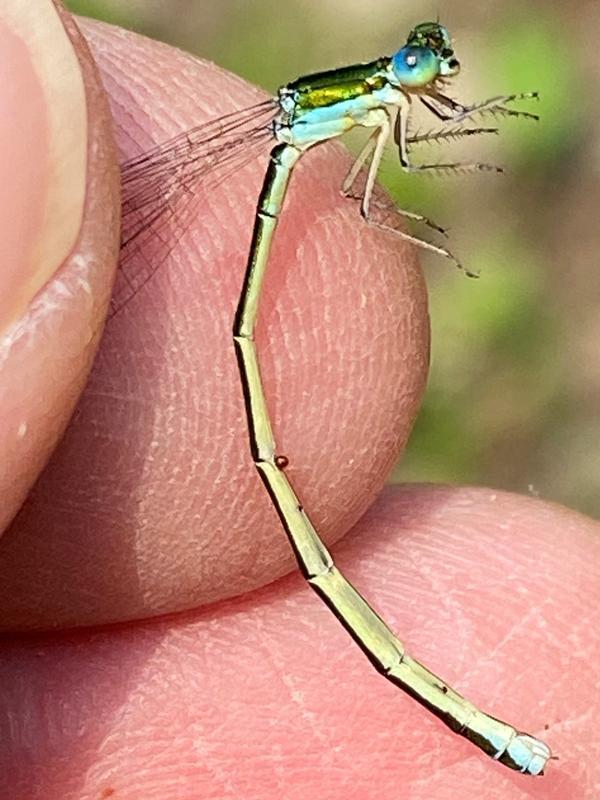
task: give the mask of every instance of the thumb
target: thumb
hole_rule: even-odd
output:
[[[13,517],[62,434],[84,384],[99,338],[94,334],[108,298],[117,256],[119,187],[108,112],[90,52],[67,14],[48,0],[25,4],[17,0],[4,0],[0,14],[0,62],[2,123],[0,127],[0,430],[0,533]]]

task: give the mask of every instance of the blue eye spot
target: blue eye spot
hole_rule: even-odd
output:
[[[392,67],[399,84],[408,88],[422,87],[434,81],[440,75],[440,65],[438,57],[431,49],[421,47],[405,46],[395,54],[392,60]]]

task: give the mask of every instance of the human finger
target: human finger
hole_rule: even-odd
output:
[[[233,314],[241,287],[256,202],[265,165],[263,157],[196,204],[187,233],[167,228],[165,235],[177,237],[171,257],[109,324],[91,378],[65,439],[14,524],[0,554],[1,624],[8,629],[59,627],[114,622],[182,610],[256,588],[294,568],[293,556],[250,457],[244,407],[231,336]],[[339,147],[327,145],[307,155],[293,183],[274,246],[257,340],[278,445],[290,462],[288,473],[325,540],[336,541],[366,509],[382,486],[410,431],[425,381],[428,357],[428,322],[425,289],[411,249],[363,222],[354,203],[340,197],[339,188],[349,159]],[[217,115],[255,103],[263,95],[234,76],[166,46],[115,28],[82,21],[109,95],[118,141],[124,157]],[[154,251],[151,239],[140,256],[143,267]]]

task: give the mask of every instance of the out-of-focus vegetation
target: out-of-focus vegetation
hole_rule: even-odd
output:
[[[423,257],[431,292],[433,355],[430,385],[411,443],[394,477],[399,480],[469,482],[537,494],[597,515],[600,511],[600,229],[596,216],[600,207],[600,11],[597,1],[515,0],[424,4],[416,1],[292,0],[219,0],[70,0],[73,11],[122,24],[215,61],[270,90],[298,75],[395,51],[412,24],[437,15],[452,31],[463,71],[455,94],[468,102],[498,94],[534,89],[541,91],[540,122],[502,121],[503,136],[477,141],[477,151],[456,148],[459,157],[480,158],[508,166],[508,175],[407,179],[396,166],[383,171],[383,182],[400,204],[424,212],[452,228],[451,245],[469,267],[482,271],[480,281],[469,281],[436,257]]]

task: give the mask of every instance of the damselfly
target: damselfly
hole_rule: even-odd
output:
[[[161,259],[137,272],[131,272],[130,258],[146,235],[160,239],[164,225],[180,216],[188,198],[219,183],[257,155],[260,148],[270,142],[272,148],[257,208],[246,274],[232,330],[247,415],[251,455],[295,553],[302,575],[357,642],[379,672],[430,710],[453,730],[508,767],[534,776],[542,773],[551,751],[542,741],[484,713],[407,654],[402,643],[338,570],[286,476],[287,457],[277,451],[260,372],[254,333],[271,245],[294,166],[308,149],[359,126],[371,132],[344,183],[343,191],[350,195],[364,166],[367,178],[359,198],[363,218],[373,221],[373,191],[386,144],[393,134],[404,171],[435,169],[487,169],[486,164],[443,164],[413,166],[408,155],[413,145],[423,142],[440,142],[497,130],[493,128],[469,128],[463,123],[486,114],[535,117],[509,107],[514,100],[537,96],[533,94],[502,96],[471,106],[462,105],[443,92],[460,68],[449,34],[439,23],[422,23],[411,32],[405,44],[394,56],[305,77],[281,88],[276,97],[188,131],[123,165],[122,172],[123,192],[123,258],[112,307],[115,313],[151,276]],[[409,133],[412,105],[417,100],[444,125],[438,131],[415,137]],[[420,240],[396,228],[397,235],[459,263],[446,248]],[[401,214],[441,231],[428,218],[401,210]]]

